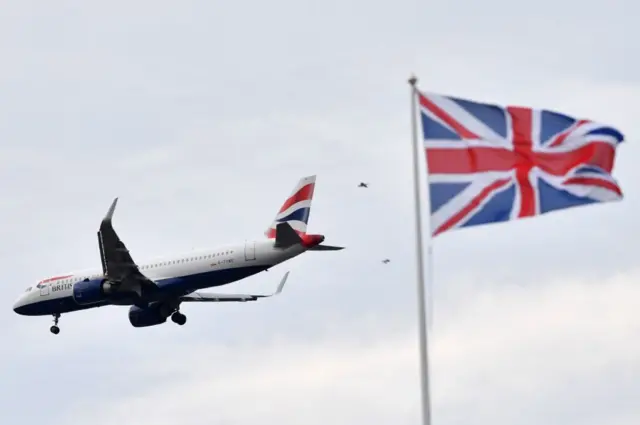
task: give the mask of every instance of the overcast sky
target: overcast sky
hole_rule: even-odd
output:
[[[433,326],[430,336],[433,425],[637,425],[640,421],[640,299],[638,166],[640,71],[637,22],[640,6],[630,0],[544,0],[522,3],[504,0],[423,2],[417,0],[296,2],[292,0],[59,2],[3,1],[0,18],[0,264],[3,274],[0,340],[0,423],[19,425],[255,424],[259,421],[287,425],[417,424],[420,413],[416,313],[408,76],[415,72],[421,89],[487,101],[548,108],[614,125],[626,135],[613,170],[626,196],[622,202],[586,207],[506,224],[465,229],[440,236],[434,241]],[[284,272],[292,271],[282,296],[246,305],[186,305],[187,325],[133,329],[122,306],[62,316],[60,336],[50,335],[51,317],[19,317],[10,308],[19,294],[39,278],[99,265],[96,230],[112,199],[120,197],[113,224],[136,260],[260,237],[300,176],[318,174],[308,231],[327,235],[327,243],[347,245],[345,252],[310,253],[220,291],[264,293],[274,290]],[[356,187],[361,179],[371,183],[367,191]]]

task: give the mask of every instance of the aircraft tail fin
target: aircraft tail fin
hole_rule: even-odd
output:
[[[300,236],[307,234],[307,224],[309,219],[311,204],[314,192],[316,175],[305,177],[300,179],[289,196],[282,205],[271,225],[265,232],[266,237],[272,239],[277,239],[278,230],[278,224],[287,223],[289,228],[296,234]],[[285,234],[291,233],[286,229]],[[281,230],[284,230],[281,225]]]

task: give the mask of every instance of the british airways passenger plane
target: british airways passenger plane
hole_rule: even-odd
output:
[[[323,251],[340,250],[344,247],[322,245],[324,235],[307,234],[307,226],[315,184],[315,175],[301,179],[280,209],[269,229],[265,232],[266,240],[253,241],[148,261],[137,265],[112,226],[112,218],[118,198],[114,200],[99,228],[98,240],[103,270],[91,270],[67,273],[39,281],[35,286],[27,288],[13,307],[16,313],[29,316],[53,315],[55,324],[49,328],[53,334],[59,334],[58,322],[61,314],[108,305],[130,305],[129,320],[133,327],[143,327],[157,325],[165,322],[169,316],[178,325],[186,324],[186,316],[179,311],[182,302],[237,302],[252,301],[280,293],[290,272],[285,274],[275,292],[267,295],[219,294],[196,292],[200,289],[224,285],[261,272],[310,250]]]

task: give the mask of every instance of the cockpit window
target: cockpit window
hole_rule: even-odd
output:
[[[28,292],[32,290],[32,287],[28,287],[25,291],[26,292]]]

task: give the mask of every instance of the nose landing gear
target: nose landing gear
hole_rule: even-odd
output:
[[[186,316],[178,311],[176,311],[176,312],[172,314],[171,319],[173,322],[181,326],[185,324],[187,319]]]
[[[50,332],[55,335],[59,334],[60,330],[58,326],[57,327],[60,316],[60,314],[55,314],[54,317],[54,325],[50,327]]]

